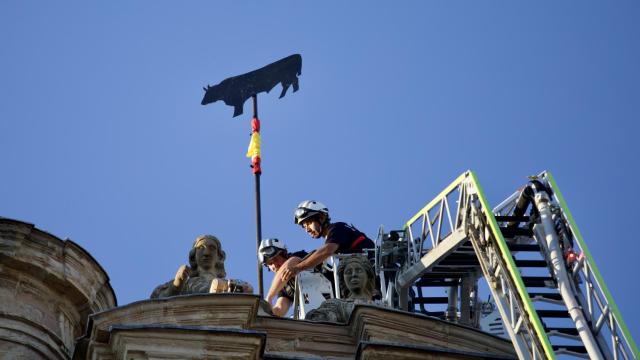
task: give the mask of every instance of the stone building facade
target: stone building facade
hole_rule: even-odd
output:
[[[98,312],[113,308],[117,305],[116,298],[106,273],[90,254],[77,244],[70,240],[62,240],[27,223],[10,219],[0,218],[0,359],[70,359],[74,351],[76,339],[84,333],[89,315]]]
[[[346,324],[315,322],[274,317],[261,310],[259,296],[250,294],[200,294],[145,300],[118,307],[106,273],[90,255],[76,244],[68,240],[63,241],[26,223],[0,218],[0,359],[136,359],[487,359],[513,359],[516,355],[510,342],[475,329],[425,316],[368,305],[357,305]]]

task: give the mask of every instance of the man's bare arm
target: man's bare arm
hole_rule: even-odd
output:
[[[312,253],[302,261],[295,266],[297,272],[304,270],[310,269],[320,264],[329,257],[335,253],[339,246],[333,243],[327,243],[322,246]]]
[[[285,281],[282,275],[284,269],[286,268],[287,264],[292,264],[289,266],[295,266],[303,260],[298,257],[291,257],[282,266],[275,275],[267,295],[266,300],[269,304],[271,304],[276,295],[283,289],[287,281]]]
[[[301,271],[312,268],[322,263],[326,259],[330,256],[335,253],[339,246],[333,243],[325,244],[312,253],[299,263],[297,265],[293,264],[286,264],[278,271],[279,275],[282,271],[283,280],[287,280],[294,276]]]
[[[289,298],[283,297],[279,297],[272,309],[273,314],[277,316],[281,317],[285,316],[289,309],[291,305],[291,301]]]

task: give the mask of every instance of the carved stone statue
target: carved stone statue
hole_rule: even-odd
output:
[[[340,281],[341,293],[347,298],[345,299],[371,301],[375,287],[375,273],[368,259],[367,258],[358,256],[359,257],[351,257],[344,260],[338,265],[338,277],[342,280]]]
[[[375,273],[369,261],[364,257],[358,256],[354,256],[341,261],[338,267],[338,276],[340,280],[340,291],[347,299],[331,299],[324,302],[319,308],[312,310],[306,315],[306,319],[314,321],[343,322],[347,322],[356,303],[372,303],[373,292],[375,291]]]
[[[195,240],[189,254],[189,266],[185,265],[180,266],[176,273],[174,279],[155,288],[149,298],[159,298],[178,295],[215,292],[242,292],[249,293],[253,292],[251,285],[241,280],[225,280],[226,272],[224,266],[226,255],[221,246],[220,240],[212,235],[202,235]]]

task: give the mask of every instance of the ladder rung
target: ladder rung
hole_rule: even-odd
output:
[[[476,260],[477,262],[477,256],[474,254],[454,252],[445,257],[443,261],[454,260],[461,261],[472,260]]]
[[[436,269],[438,269],[442,271],[444,269],[448,269],[451,271],[464,271],[466,272],[471,271],[475,269],[478,269],[479,265],[480,264],[455,264],[445,263],[441,261],[430,269],[432,271],[436,271]]]
[[[568,318],[569,314],[567,310],[536,310],[536,313],[537,311],[539,317],[546,318]]]
[[[584,346],[578,345],[552,345],[554,351],[564,350],[569,351],[575,353],[583,354],[587,354],[586,348]]]
[[[555,284],[552,278],[550,277],[527,276],[523,276],[522,279],[526,287],[548,287],[553,288]]]
[[[552,300],[557,300],[561,301],[562,300],[562,296],[558,293],[529,293],[529,297],[532,299],[536,297],[541,297]]]
[[[416,282],[414,286],[421,287],[444,287],[457,286],[459,285],[459,281],[446,281],[438,279],[423,279]]]
[[[441,261],[440,260],[439,264],[444,266],[449,265],[480,265],[477,258],[474,253],[473,255],[460,253],[452,253]]]
[[[471,273],[477,272],[478,268],[477,266],[468,266],[464,267],[458,266],[436,266],[429,271],[432,273],[440,273],[438,274],[447,273],[453,273],[457,274],[455,277],[465,276]],[[442,277],[447,277],[446,275]]]
[[[505,238],[512,238],[516,236],[529,236],[529,237],[533,236],[533,231],[527,228],[520,228],[518,227],[514,228],[504,227],[500,227],[500,229],[502,233]]]
[[[446,259],[444,260],[439,263],[440,266],[478,266],[479,262],[474,258],[470,258],[466,260],[450,260]]]
[[[545,260],[515,260],[515,263],[517,267],[547,267],[547,264]]]
[[[502,232],[502,236],[507,237],[505,238],[510,238],[518,236],[533,236],[533,231],[530,230],[532,229],[523,228],[519,228],[501,227],[500,230]]]
[[[434,279],[438,280],[443,279],[459,279],[466,276],[471,272],[456,272],[449,270],[450,271],[442,272],[428,272],[422,275],[421,280],[430,280]]]
[[[497,222],[519,222],[521,223],[523,222],[527,222],[531,219],[530,218],[529,216],[495,216]]]
[[[575,336],[579,336],[578,331],[576,328],[565,328],[553,327],[551,328],[546,328],[546,330],[548,333],[554,331],[567,335]]]
[[[508,244],[508,248],[512,251],[520,251],[524,252],[527,251],[534,251],[539,252],[541,247],[537,244]]]
[[[412,300],[413,304],[444,304],[448,303],[448,298],[446,297],[425,297],[421,298],[413,298]]]

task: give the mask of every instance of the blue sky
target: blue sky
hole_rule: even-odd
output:
[[[232,119],[232,109],[220,103],[201,107],[202,86],[258,68],[292,53],[303,54],[301,90],[278,101],[279,89],[259,98],[263,141],[263,236],[281,238],[294,250],[320,246],[292,222],[292,210],[304,199],[317,199],[328,205],[334,219],[351,222],[373,238],[380,224],[397,229],[465,169],[476,171],[491,203],[495,205],[527,181],[525,176],[551,170],[636,341],[640,335],[639,284],[636,265],[640,247],[637,234],[638,115],[640,111],[640,3],[634,1],[545,3],[409,1],[403,3],[339,2],[183,2],[154,1],[66,2],[3,1],[0,5],[0,149],[2,156],[0,216],[27,221],[62,238],[69,237],[89,251],[108,272],[120,304],[147,298],[154,286],[173,277],[197,235],[210,232],[221,238],[228,257],[227,274],[256,283],[253,177],[244,156],[249,139],[250,104],[245,105],[245,115]]]

